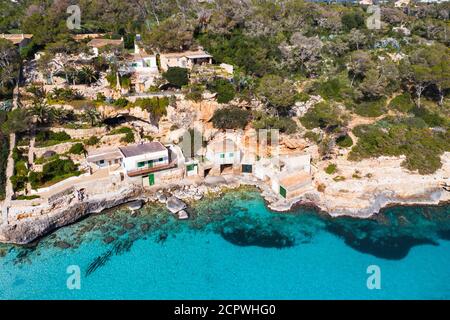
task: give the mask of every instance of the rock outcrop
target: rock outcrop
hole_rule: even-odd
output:
[[[172,196],[167,199],[166,206],[169,211],[174,214],[177,214],[178,212],[187,208],[187,206],[183,201],[178,198],[174,196]]]
[[[133,201],[138,197],[141,192],[139,188],[131,187],[121,189],[114,193],[108,193],[103,195],[90,198],[80,202],[74,195],[66,196],[64,200],[59,202],[57,207],[49,206],[44,210],[40,216],[21,220],[17,220],[9,224],[0,226],[0,242],[20,244],[26,244],[32,242],[54,230],[63,226],[73,223],[91,213],[98,213],[104,210],[118,206],[124,203]]]

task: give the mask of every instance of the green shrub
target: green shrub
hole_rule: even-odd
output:
[[[441,167],[440,156],[446,151],[450,151],[450,139],[448,131],[444,132],[434,132],[427,128],[411,126],[411,117],[405,118],[389,118],[371,125],[364,125],[354,128],[353,133],[359,138],[357,143],[352,149],[349,155],[349,160],[358,160],[366,158],[382,156],[396,156],[405,155],[406,158],[402,165],[412,171],[417,171],[421,174],[429,174],[434,172]]]
[[[114,101],[113,105],[120,108],[124,108],[128,105],[129,101],[125,98],[122,97]]]
[[[185,68],[175,67],[171,67],[169,68],[168,68],[167,72],[163,73],[163,77],[168,81],[170,85],[180,88],[183,86],[187,85],[189,81],[188,76],[188,70]]]
[[[128,143],[133,143],[135,142],[135,138],[133,132],[128,132],[121,140],[121,142]]]
[[[310,95],[308,93],[304,92],[300,92],[295,95],[295,101],[305,102],[309,101],[310,97]]]
[[[330,175],[335,173],[337,170],[337,168],[336,164],[330,164],[325,168],[325,172]]]
[[[343,148],[347,148],[352,146],[353,145],[353,141],[349,135],[343,135],[345,136],[341,136],[336,139],[336,144],[341,147]]]
[[[430,127],[439,127],[448,125],[449,121],[449,120],[445,118],[438,113],[433,111],[430,111],[428,108],[424,107],[418,108],[420,107],[415,107],[411,110],[415,116],[420,118],[424,120]]]
[[[97,145],[100,141],[100,139],[96,136],[91,136],[86,142],[87,145],[92,146]]]
[[[342,126],[343,122],[341,118],[339,110],[331,104],[326,102],[318,103],[308,110],[304,116],[300,118],[300,121],[304,127],[308,129],[319,128],[325,129],[331,127],[337,127]]]
[[[349,31],[354,28],[356,29],[363,28],[365,25],[365,20],[362,14],[358,12],[348,12],[350,13],[345,13],[341,18],[341,22],[343,26],[345,31]]]
[[[59,132],[47,131],[40,131],[36,136],[36,146],[39,147],[49,146],[57,144],[71,140],[71,137],[67,133],[63,131]]]
[[[213,92],[218,94],[217,95],[217,101],[222,104],[227,103],[234,99],[236,93],[234,87],[230,82],[225,79],[223,79],[219,78],[208,84],[208,89]]]
[[[187,92],[185,95],[186,99],[189,100],[197,102],[201,101],[203,97],[204,88],[202,85],[198,84],[194,84],[187,87]]]
[[[321,135],[318,133],[312,131],[308,131],[304,133],[304,138],[317,144],[318,143],[319,143],[321,139]]]
[[[76,100],[83,100],[84,98],[83,94],[78,91],[71,88],[54,88],[52,91],[47,94],[47,98],[51,104],[51,102],[70,102]]]
[[[386,98],[382,98],[377,100],[371,101],[362,101],[353,105],[355,113],[361,116],[368,117],[378,117],[384,114],[386,111],[385,104],[386,106]]]
[[[155,97],[153,98],[140,98],[135,101],[134,105],[139,107],[144,110],[148,111],[154,118],[158,118],[163,116],[167,114],[167,107],[169,106],[170,102],[168,97]]]
[[[124,134],[131,133],[133,132],[131,128],[127,127],[121,127],[110,131],[108,134],[109,135]]]
[[[9,148],[9,141],[7,136],[5,135],[0,131],[0,200],[4,199],[5,195],[6,179],[6,170],[8,158]],[[0,114],[0,123],[2,122],[1,115],[1,111]]]
[[[73,176],[76,176],[82,173],[78,170],[78,166],[70,159],[59,159],[46,163],[43,167],[43,172],[30,172],[29,177],[29,181],[33,189],[36,189],[46,184],[52,184]]]
[[[24,195],[20,195],[15,199],[20,200],[31,200],[40,198],[40,196],[38,195],[29,195],[31,196]]]
[[[401,112],[406,113],[410,112],[414,107],[414,104],[409,93],[404,93],[400,95],[399,95],[392,99],[390,103],[389,102],[389,107],[390,109],[394,109]]]
[[[102,92],[98,92],[96,95],[96,101],[99,102],[105,102],[106,98],[106,97]]]
[[[213,124],[215,128],[224,129],[244,129],[248,123],[251,115],[249,111],[241,109],[237,107],[227,107],[215,111],[212,120]]]
[[[85,149],[82,143],[77,143],[73,145],[72,145],[69,151],[70,154],[73,154],[80,155],[85,153]]]
[[[128,127],[121,127],[111,131],[108,135],[122,134],[126,134],[125,135],[121,140],[121,142],[127,143],[131,143],[135,142],[135,139],[134,134],[132,129]]]
[[[264,114],[260,114],[255,117],[255,119],[252,124],[254,128],[258,130],[261,129],[268,129],[266,130],[274,129],[278,129],[281,133],[292,134],[298,131],[298,127],[295,121],[290,118],[286,117],[280,117],[268,116]]]

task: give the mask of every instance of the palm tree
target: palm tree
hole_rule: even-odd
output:
[[[84,111],[84,116],[90,123],[93,128],[100,120],[101,118],[101,116],[100,114],[95,107],[91,106],[87,106]]]
[[[35,101],[33,104],[32,108],[30,109],[30,113],[31,115],[36,117],[37,121],[37,123],[41,125],[46,124],[48,124],[55,120],[55,114],[54,109],[50,107],[43,101]]]
[[[92,68],[87,66],[83,66],[81,70],[81,73],[85,81],[89,86],[97,81],[98,81],[98,75],[96,71]]]

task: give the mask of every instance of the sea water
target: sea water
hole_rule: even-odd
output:
[[[268,210],[263,200],[255,190],[245,189],[226,193],[199,201],[191,207],[191,220],[178,222],[162,205],[150,204],[133,214],[125,208],[119,208],[91,216],[72,225],[60,229],[31,246],[0,245],[0,298],[5,299],[450,299],[450,207],[398,207],[385,210],[373,219],[333,218],[302,206],[288,213],[276,213]],[[378,290],[366,285],[374,267],[377,271]],[[68,284],[68,279],[77,275],[79,269],[79,289]]]

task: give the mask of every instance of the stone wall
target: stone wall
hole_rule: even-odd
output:
[[[45,147],[39,147],[41,148],[36,147],[34,150],[35,158],[40,158],[45,152],[49,151],[53,151],[57,153],[58,154],[62,154],[69,151],[72,146],[73,145],[77,143],[78,142],[64,142],[66,143],[61,143],[56,145]]]
[[[95,128],[83,129],[78,129],[58,128],[54,128],[48,129],[55,132],[65,132],[71,136],[71,138],[76,139],[87,139],[93,136],[97,136],[98,137],[102,136],[107,133],[107,128],[105,127],[93,127]]]

